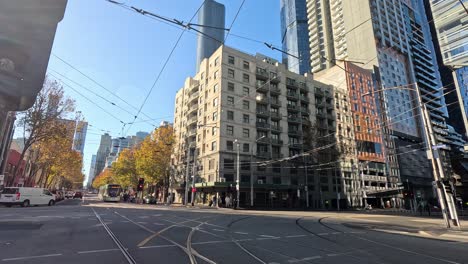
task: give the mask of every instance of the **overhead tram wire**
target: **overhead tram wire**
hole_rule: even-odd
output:
[[[137,110],[139,109],[128,102],[124,99],[114,93],[114,92],[107,88],[103,85],[98,82],[93,78],[83,72],[64,59],[54,53],[51,53],[52,55],[58,59],[71,68],[79,73],[87,79],[102,88],[113,96],[120,100],[122,102],[134,109]],[[142,114],[148,118],[152,118],[152,117],[142,112]]]
[[[93,94],[99,98],[118,108],[123,111],[129,114],[133,117],[134,115],[135,114],[131,112],[126,109],[127,108],[122,107],[114,102],[111,101],[105,97],[101,95],[79,83],[71,79],[64,75],[53,69],[49,69],[49,71],[51,71],[60,76],[75,84],[89,92]],[[156,127],[156,125],[148,123],[149,124],[155,127]]]
[[[242,1],[240,5],[234,18],[233,19],[225,37],[222,44],[224,45],[224,44],[227,40],[227,39],[229,36],[231,29],[232,31],[233,26],[237,19],[238,15],[239,15],[242,8],[245,3],[245,0],[242,0]]]
[[[184,29],[180,34],[170,53],[169,54],[166,59],[154,82],[138,110],[137,114],[135,115],[134,119],[127,129],[127,134],[130,129],[142,110],[153,90],[160,78],[172,56],[179,43],[187,29]],[[191,18],[189,22],[190,24],[192,21],[198,13],[205,3],[206,0],[202,2],[202,3]]]

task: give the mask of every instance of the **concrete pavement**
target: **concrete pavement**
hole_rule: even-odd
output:
[[[65,201],[55,207],[0,208],[0,262],[5,263],[188,263],[413,263],[468,263],[467,242],[457,238],[435,239],[429,236],[421,237],[395,232],[400,224],[413,228],[418,225],[437,226],[437,223],[425,219],[394,216],[372,216],[322,212],[277,212],[192,209],[118,203],[104,203],[86,197],[83,204],[78,200]]]

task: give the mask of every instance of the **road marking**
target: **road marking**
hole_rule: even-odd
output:
[[[129,223],[130,222],[126,220],[123,220],[119,222],[125,223]]]
[[[207,244],[220,243],[233,242],[229,240],[219,240],[217,241],[211,241],[199,242],[195,242],[191,244],[193,245],[200,245]]]
[[[319,259],[323,257],[320,256],[314,256],[310,257],[306,257],[301,259],[293,259],[287,261],[290,263],[294,263],[301,262],[305,261]]]
[[[149,216],[139,216],[139,218],[144,219],[149,218]]]
[[[152,224],[160,226],[164,225],[165,224],[158,223],[154,223]]]
[[[113,249],[108,249],[96,250],[82,251],[76,252],[79,254],[97,253],[102,252],[114,251],[118,251],[121,249],[115,248]]]
[[[328,233],[318,233],[317,235],[321,236],[328,235],[330,234]]]
[[[142,224],[147,224],[147,222],[137,222],[135,223]]]
[[[2,259],[2,261],[11,261],[24,260],[29,259],[40,258],[53,257],[60,256],[63,254],[47,254],[49,255],[44,255],[34,256],[24,257],[10,258]]]
[[[152,216],[157,216],[155,217],[160,216],[161,216],[161,214],[155,214]]]
[[[155,248],[159,248],[174,247],[178,247],[175,245],[156,245],[152,246],[148,246],[138,247],[141,249],[146,249]]]
[[[265,235],[260,235],[258,236],[269,238],[275,238],[275,236]]]
[[[278,239],[281,237],[263,237],[261,238],[257,238],[257,240],[263,240],[274,239]]]
[[[211,229],[214,231],[221,232],[225,232],[225,230],[217,229]]]
[[[343,232],[333,232],[330,234],[341,234]]]
[[[286,238],[292,238],[301,237],[305,237],[308,235],[288,235],[290,236],[286,236]]]
[[[248,233],[242,232],[235,232],[233,233],[244,235],[248,235]]]

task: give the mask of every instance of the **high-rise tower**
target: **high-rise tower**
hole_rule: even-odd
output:
[[[200,64],[203,59],[208,58],[220,47],[224,40],[225,16],[225,6],[215,1],[211,0],[206,0],[198,14],[198,24],[203,26],[200,26],[199,31],[203,34],[198,34],[197,43],[197,47],[196,70],[198,73]]]
[[[308,28],[306,8],[306,0],[280,0],[281,24],[282,49],[295,56],[293,56],[283,53],[283,63],[287,65],[288,70],[300,74],[310,72],[310,53],[308,32]]]

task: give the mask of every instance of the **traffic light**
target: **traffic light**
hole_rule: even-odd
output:
[[[144,178],[139,178],[137,189],[137,191],[143,191],[144,182]]]

